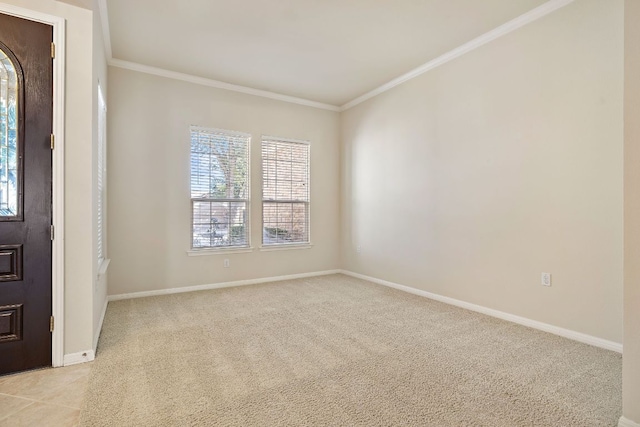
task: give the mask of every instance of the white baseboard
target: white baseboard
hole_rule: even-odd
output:
[[[343,274],[358,278],[389,287],[459,307],[529,327],[601,348],[621,353],[623,348],[622,344],[610,341],[578,332],[522,317],[507,313],[448,297],[443,296],[403,285],[345,270],[341,270]],[[640,427],[632,424],[633,427]]]
[[[618,423],[618,427],[640,427],[640,424],[635,422],[628,419],[623,416],[621,416]]]
[[[97,327],[96,331],[94,331],[94,334],[93,351],[95,355],[97,351],[97,347],[104,320],[105,317],[108,304],[108,297],[105,301],[102,311],[98,326]]]
[[[193,286],[140,292],[112,295],[108,296],[108,301],[114,301],[154,296],[182,293],[225,288],[265,283],[279,281],[319,276],[341,273],[341,270],[328,270],[324,271],[271,277],[245,280]]]
[[[87,351],[69,354],[65,354],[63,362],[64,366],[68,366],[88,362],[93,361],[95,357],[95,354],[93,350],[87,350]]]

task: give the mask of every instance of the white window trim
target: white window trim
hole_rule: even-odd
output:
[[[314,245],[310,243],[281,243],[279,244],[261,245],[259,250],[262,252],[278,251],[289,250],[294,250],[311,249]]]
[[[229,135],[230,136],[252,138],[252,134],[250,133],[240,131],[236,131],[225,129],[212,127],[208,127],[195,125],[191,125],[189,129],[192,131],[198,131],[215,132]]]
[[[199,256],[214,255],[223,253],[227,254],[232,253],[243,253],[252,252],[254,248],[251,245],[251,168],[251,147],[252,135],[246,132],[230,130],[219,128],[191,125],[189,128],[189,150],[191,150],[191,138],[193,131],[198,131],[215,132],[237,137],[248,138],[247,149],[247,192],[248,196],[246,200],[246,221],[245,225],[247,232],[247,246],[227,246],[213,247],[193,248],[193,227],[194,223],[193,212],[193,198],[191,198],[191,182],[189,185],[189,200],[191,205],[190,209],[191,213],[189,243],[190,247],[187,251],[187,256]],[[189,182],[191,179],[191,167],[189,167]],[[191,165],[191,151],[189,151],[189,161]]]
[[[301,144],[311,146],[311,141],[307,140],[302,140],[290,138],[286,138],[269,135],[261,135],[261,141],[268,140],[285,142]]]
[[[238,253],[249,253],[254,252],[255,248],[250,246],[248,247],[226,247],[214,248],[192,249],[187,251],[187,255],[191,257],[204,256],[219,255],[223,255]]]
[[[98,277],[103,276],[106,274],[107,270],[111,260],[107,258],[103,258],[100,264],[99,263],[98,273]]]
[[[107,218],[107,131],[107,106],[103,91],[99,81],[97,86],[99,103],[98,104],[98,113],[101,118],[104,113],[104,122],[102,123],[103,129],[98,130],[101,134],[97,137],[103,144],[98,144],[99,156],[101,156],[102,162],[98,161],[99,174],[101,172],[101,191],[98,187],[98,197],[101,198],[100,202],[102,220],[100,233],[101,237],[102,247],[97,249],[102,256],[98,258],[98,267],[97,274],[98,278],[106,274],[110,261],[107,257],[107,244],[106,240],[107,236],[106,230]]]
[[[264,244],[261,239],[260,251],[274,251],[281,250],[304,249],[309,249],[313,246],[311,228],[312,219],[311,206],[311,141],[273,136],[263,134],[261,137],[261,154],[262,152],[262,143],[266,140],[286,142],[308,145],[308,191],[309,197],[307,202],[308,206],[308,216],[307,220],[308,224],[307,234],[308,238],[307,242],[284,243]],[[262,194],[263,190],[262,173],[261,176],[261,233],[263,232],[264,226],[264,215],[262,211],[264,202],[264,198]],[[261,157],[261,173],[262,171],[262,159]]]

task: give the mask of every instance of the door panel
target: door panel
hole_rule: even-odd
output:
[[[19,244],[15,245],[0,245],[0,282],[5,281],[18,281],[22,280],[22,267],[23,263],[22,254],[22,245]]]
[[[49,325],[51,313],[51,292],[52,250],[50,229],[52,217],[52,160],[50,142],[52,127],[52,97],[53,73],[51,53],[52,26],[0,14],[0,115],[0,374],[13,372],[51,365],[51,335]]]

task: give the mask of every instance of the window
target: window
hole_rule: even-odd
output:
[[[262,171],[263,175],[262,204],[263,228],[263,245],[309,244],[309,205],[310,193],[309,189],[310,147],[308,142],[297,141],[268,137],[263,137],[262,144]]]
[[[21,100],[21,79],[22,75],[19,68],[14,65],[13,54],[4,51],[0,47],[0,220],[20,220],[22,213],[22,199],[21,195],[22,187],[22,162],[21,143],[22,135],[19,135],[19,123],[22,119],[20,115],[21,108],[19,104]]]
[[[249,151],[250,135],[231,131],[191,127],[191,175],[192,249],[205,249],[249,247],[248,217],[249,191]]]
[[[98,85],[98,133],[97,160],[98,164],[97,169],[97,239],[97,250],[98,266],[101,266],[106,256],[105,226],[106,222],[105,210],[106,202],[106,119],[107,109],[106,104],[101,87]]]

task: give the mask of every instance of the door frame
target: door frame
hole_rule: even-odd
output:
[[[0,13],[17,17],[53,26],[53,41],[55,45],[55,57],[53,61],[53,127],[52,131],[55,138],[55,147],[52,151],[52,223],[55,231],[52,243],[52,314],[55,320],[55,325],[52,335],[52,367],[58,367],[63,366],[64,356],[64,231],[64,170],[65,106],[65,30],[66,22],[64,18],[43,13],[3,3],[0,3]]]

